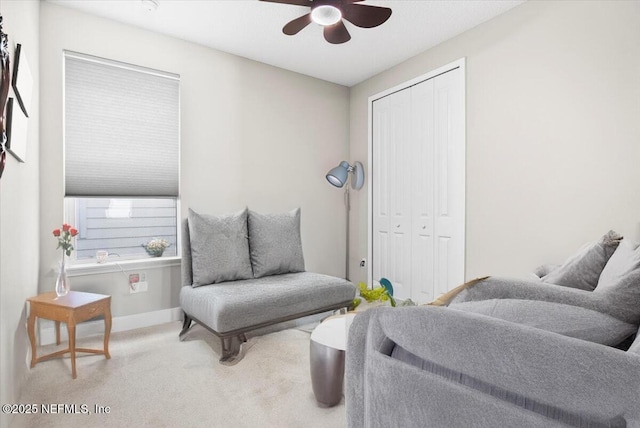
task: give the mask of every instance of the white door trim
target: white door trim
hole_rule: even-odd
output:
[[[459,68],[463,77],[463,92],[465,99],[463,103],[463,136],[464,145],[466,148],[466,58],[459,59],[429,72],[371,96],[368,99],[368,133],[367,137],[368,141],[368,165],[367,172],[368,194],[367,223],[367,236],[368,242],[367,247],[367,284],[371,287],[373,284],[373,190],[373,180],[372,169],[373,155],[372,151],[373,147],[373,102],[390,94],[410,87],[449,71]],[[466,182],[466,166],[463,171],[463,178]],[[466,164],[466,149],[463,155],[465,164]],[[466,249],[463,247],[463,254],[466,254]],[[463,204],[466,204],[466,194],[465,196]],[[466,213],[466,206],[463,207]],[[466,230],[462,232],[466,235]],[[466,228],[466,219],[465,221],[465,230]],[[466,238],[465,239],[465,248],[466,246]]]

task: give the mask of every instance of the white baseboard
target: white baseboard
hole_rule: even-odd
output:
[[[112,319],[112,333],[147,327],[183,319],[180,307],[132,315],[116,317]],[[85,322],[76,325],[76,339],[104,333],[104,319]],[[55,343],[55,324],[52,322],[38,322],[39,326],[40,340],[40,345],[46,345]],[[67,330],[65,325],[61,325],[61,341],[68,340]]]

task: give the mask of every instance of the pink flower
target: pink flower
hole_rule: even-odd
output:
[[[69,257],[74,249],[73,242],[73,238],[78,235],[78,230],[70,225],[64,222],[61,229],[54,229],[53,232],[54,237],[56,237],[58,242],[57,249],[62,248],[63,252]]]

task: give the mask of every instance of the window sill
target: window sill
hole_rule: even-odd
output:
[[[181,265],[181,256],[175,256],[173,257],[162,257],[145,259],[116,261],[103,263],[86,263],[66,266],[66,272],[69,277],[77,276],[101,274],[144,269],[153,269],[177,266]]]

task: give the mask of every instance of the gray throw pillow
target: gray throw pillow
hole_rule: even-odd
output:
[[[615,307],[620,319],[624,319],[636,324],[636,327],[640,322],[640,269],[635,269],[630,271],[625,275],[620,278],[618,282],[601,287],[599,286],[594,290],[592,294],[603,301],[607,302],[607,306]]]
[[[595,289],[598,283],[599,278],[607,262],[618,246],[623,236],[613,231],[608,231],[599,241],[586,245],[576,254],[570,258],[561,266],[542,278],[543,282],[559,285],[591,291]]]
[[[253,211],[249,211],[248,223],[249,227],[249,241],[252,269],[255,278],[271,275],[304,271],[304,261],[301,241],[300,226],[300,208],[287,213],[275,214],[261,214]]]
[[[535,269],[533,273],[538,279],[542,279],[545,276],[549,274],[556,269],[560,267],[560,265],[554,264],[546,264],[539,266]]]
[[[610,289],[615,289],[625,277],[635,270],[640,269],[640,248],[638,248],[638,244],[628,239],[623,239],[618,247],[605,266],[600,276],[596,289],[600,292]]]
[[[192,259],[193,287],[235,280],[248,279],[252,278],[253,274],[249,257],[249,252],[247,222],[248,211],[246,208],[238,213],[218,216],[199,214],[189,208],[188,223]]]

